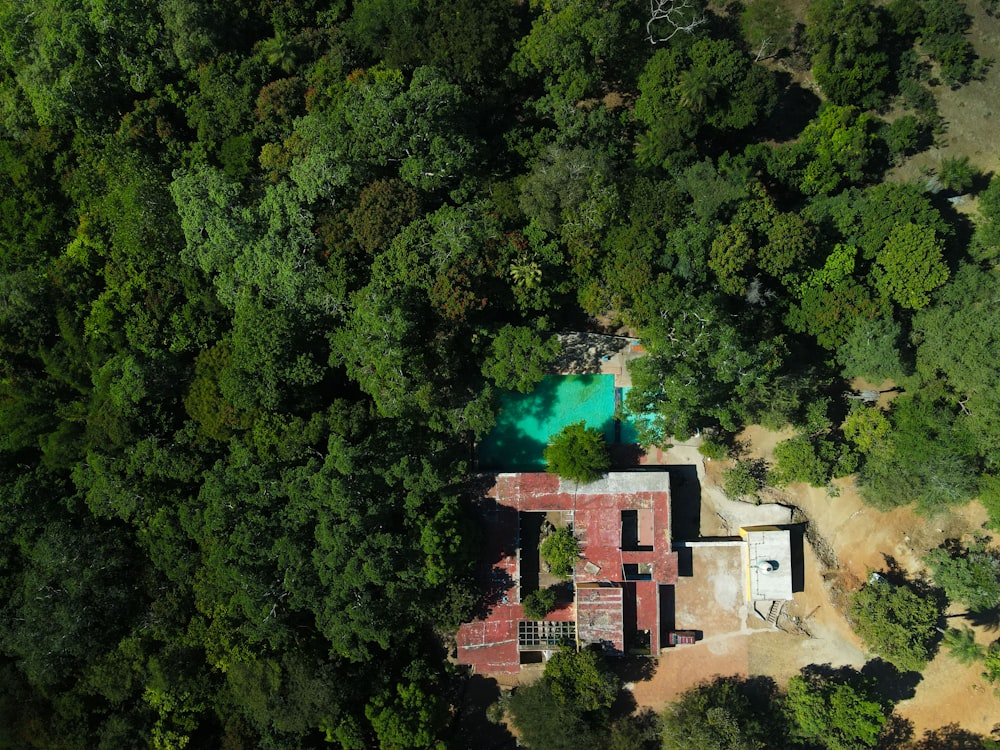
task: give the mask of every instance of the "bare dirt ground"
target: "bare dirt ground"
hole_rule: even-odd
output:
[[[851,481],[840,481],[838,497],[830,497],[825,490],[796,485],[771,494],[765,501],[777,504],[762,523],[786,523],[792,507],[807,515],[822,541],[822,562],[808,542],[803,548],[804,587],[786,607],[779,621],[780,631],[733,627],[727,636],[707,638],[695,645],[673,649],[661,657],[651,680],[636,683],[632,692],[638,705],[660,710],[688,688],[717,675],[769,676],[782,686],[806,664],[848,665],[860,670],[870,659],[842,613],[851,592],[859,588],[872,570],[886,570],[888,557],[912,575],[922,574],[921,556],[947,538],[967,536],[981,529],[987,516],[977,503],[934,518],[922,518],[906,508],[883,513],[865,506]],[[980,677],[978,667],[965,667],[941,651],[925,671],[908,698],[897,704],[895,713],[912,723],[915,736],[954,723],[968,731],[988,735],[1000,718],[1000,700]],[[721,475],[726,462],[703,462],[698,475],[702,483],[701,534],[705,537],[731,535],[742,523],[754,522],[753,513],[767,509],[727,500],[721,490]],[[772,459],[774,445],[791,434],[750,427],[738,438],[747,443],[749,456]],[[997,637],[997,633],[978,628],[978,640],[985,645]],[[660,457],[665,463],[680,457],[676,448]],[[678,587],[677,599],[680,610],[683,591]]]
[[[808,546],[805,555],[805,590],[795,598],[793,615],[805,620],[802,625],[813,637],[799,639],[782,633],[754,637],[751,648],[750,673],[771,675],[781,684],[804,664],[826,661],[860,667],[865,661],[862,645],[850,629],[841,611],[847,595],[861,584],[872,570],[885,570],[889,556],[912,576],[923,574],[922,555],[948,538],[962,538],[981,530],[986,518],[985,511],[976,503],[928,519],[917,515],[907,507],[884,513],[865,506],[851,480],[838,482],[839,496],[831,498],[825,490],[799,485],[788,487],[774,499],[799,508],[809,517],[819,534],[836,555],[836,567],[828,568],[820,563]],[[987,734],[1000,719],[1000,700],[979,676],[979,668],[962,666],[945,652],[940,652],[924,673],[912,697],[897,704],[896,713],[912,722],[916,735],[955,722],[965,730]],[[750,455],[771,459],[779,435],[753,426],[741,438],[750,442]],[[977,634],[981,643],[993,641],[998,634],[980,628]]]
[[[920,178],[923,170],[937,170],[944,158],[968,156],[972,165],[987,174],[1000,172],[1000,150],[996,147],[1000,139],[1000,64],[994,64],[983,81],[975,81],[953,90],[944,85],[932,87],[941,114],[947,124],[947,130],[939,139],[939,146],[915,156],[893,171],[892,180],[907,181]],[[969,37],[980,58],[992,58],[1000,63],[1000,19],[987,16],[979,3],[965,3],[967,12],[974,18]]]

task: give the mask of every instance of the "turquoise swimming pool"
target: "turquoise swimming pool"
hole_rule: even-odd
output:
[[[544,468],[544,450],[551,436],[570,424],[582,421],[603,431],[609,444],[637,442],[635,428],[631,421],[615,421],[616,403],[620,403],[628,389],[616,389],[613,374],[592,374],[588,375],[547,375],[530,394],[507,393],[500,396],[501,408],[495,427],[478,445],[478,459],[480,467],[499,470],[528,470]]]

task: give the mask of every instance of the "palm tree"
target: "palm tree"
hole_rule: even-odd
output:
[[[294,43],[280,31],[276,31],[275,36],[262,42],[261,47],[268,64],[280,68],[284,73],[289,73],[294,69],[296,61],[296,53]]]
[[[984,648],[975,642],[975,633],[970,627],[963,625],[961,629],[951,628],[944,632],[943,643],[948,647],[951,654],[956,660],[965,665],[971,665],[983,659],[985,655]]]
[[[719,85],[712,70],[707,67],[699,65],[681,73],[677,83],[674,88],[675,93],[679,96],[680,104],[691,109],[696,112],[703,112],[712,102],[718,93]]]

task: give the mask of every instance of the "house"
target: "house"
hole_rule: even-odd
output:
[[[664,642],[664,608],[671,599],[669,589],[678,579],[678,556],[671,550],[669,474],[665,471],[610,472],[598,481],[583,485],[546,473],[505,473],[483,476],[490,485],[476,504],[485,532],[479,576],[484,598],[477,618],[460,626],[457,636],[457,661],[485,673],[516,673],[523,664],[538,662],[566,641],[582,646],[598,644],[611,654],[640,653],[658,655]],[[525,618],[520,596],[538,585],[537,532],[544,523],[571,525],[581,549],[564,604],[538,622]]]

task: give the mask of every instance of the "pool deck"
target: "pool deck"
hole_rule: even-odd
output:
[[[615,379],[615,388],[631,387],[632,383],[630,374],[628,370],[627,363],[644,355],[645,351],[641,345],[636,342],[631,342],[620,350],[606,359],[601,359],[599,372],[603,374],[612,374]]]
[[[614,386],[619,387],[631,387],[631,378],[627,368],[628,362],[644,355],[645,351],[636,339],[623,336],[576,332],[566,332],[558,334],[562,350],[555,363],[555,369],[558,374],[611,374],[615,377]]]

